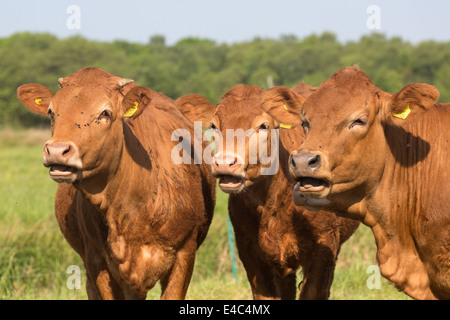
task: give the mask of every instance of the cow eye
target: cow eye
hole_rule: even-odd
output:
[[[355,127],[359,127],[364,126],[368,123],[367,122],[366,118],[360,118],[354,121],[350,124],[349,129],[351,129]]]
[[[47,113],[48,116],[52,118],[54,117],[54,113],[52,109],[48,108]]]
[[[302,126],[305,133],[305,135],[308,131],[310,127],[310,126],[309,122],[305,120],[306,121],[302,121]]]
[[[55,122],[55,120],[54,115],[55,115],[53,110],[50,108],[48,108],[47,115],[50,117],[51,121],[51,125],[53,126]]]
[[[215,123],[211,123],[210,126],[211,129],[216,130],[217,130],[217,127],[213,124]]]
[[[264,123],[259,126],[258,131],[259,133],[259,130],[268,130],[269,126],[267,123]]]
[[[99,115],[98,120],[102,120],[103,119],[109,120],[111,117],[111,111],[107,110],[103,110],[101,114]]]

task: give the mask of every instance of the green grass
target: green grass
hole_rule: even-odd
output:
[[[54,197],[57,185],[48,176],[48,170],[42,166],[42,145],[50,136],[49,132],[44,130],[35,130],[21,131],[5,130],[0,132],[0,299],[87,299],[84,286],[85,280],[81,259],[70,247],[60,233],[53,211]],[[237,282],[233,277],[228,239],[227,222],[227,196],[218,190],[215,215],[208,236],[198,252],[196,263],[187,299],[229,300],[234,299],[251,299],[251,293],[242,264],[237,258]],[[366,272],[368,267],[375,264],[375,244],[369,227],[361,226],[352,238],[345,243],[340,254],[330,299],[408,299],[406,295],[397,291],[382,278],[380,289],[368,289],[366,281],[372,275]],[[66,282],[69,276],[66,271],[70,265],[79,265],[82,271],[81,275],[82,289],[71,289],[67,287]],[[160,294],[159,285],[148,293],[147,299],[158,299]]]

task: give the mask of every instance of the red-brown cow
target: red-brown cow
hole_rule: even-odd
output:
[[[245,147],[245,154],[238,154],[236,146],[232,146],[231,151],[220,151],[220,140],[217,146],[217,151],[212,163],[212,171],[219,179],[219,186],[225,192],[229,193],[229,214],[234,230],[239,256],[246,270],[254,299],[296,299],[296,271],[302,266],[304,276],[299,299],[327,299],[330,293],[337,257],[342,244],[354,233],[360,223],[347,219],[338,217],[333,213],[314,214],[292,204],[292,189],[287,166],[289,153],[300,146],[300,142],[294,138],[302,134],[301,129],[285,130],[280,131],[279,154],[280,169],[267,161],[262,162],[260,156],[265,150],[252,144],[267,142],[267,155],[271,154],[275,162],[278,155],[272,135],[277,135],[278,123],[271,117],[260,109],[260,97],[263,90],[256,86],[237,85],[228,91],[217,106],[215,114],[211,120],[211,127],[216,130],[216,135],[222,134],[224,141],[233,133],[228,130],[241,130],[249,133]],[[259,148],[257,160],[252,161],[250,152]]]
[[[311,210],[331,210],[342,216],[351,217],[362,222],[372,229],[377,246],[377,258],[382,275],[394,283],[396,287],[416,299],[450,298],[450,129],[450,104],[436,104],[439,96],[437,89],[430,85],[418,83],[408,85],[395,94],[386,93],[375,86],[363,71],[356,67],[348,67],[338,71],[306,99],[283,87],[273,88],[263,93],[263,109],[280,121],[303,127],[306,137],[304,143],[292,153],[290,160],[290,171],[297,181],[294,190],[294,202]]]
[[[184,299],[193,270],[196,251],[206,236],[212,217],[215,203],[215,181],[206,165],[173,164],[171,160],[171,150],[177,142],[171,141],[172,132],[181,127],[193,131],[193,126],[175,106],[175,102],[161,94],[96,68],[84,68],[71,75],[60,80],[60,89],[55,95],[43,85],[29,83],[18,88],[18,96],[29,109],[40,114],[47,114],[52,120],[52,137],[43,148],[44,165],[50,168],[50,176],[59,184],[55,204],[55,213],[65,238],[82,258],[87,272],[87,291],[89,299],[145,298],[148,291],[160,280],[163,299]]]

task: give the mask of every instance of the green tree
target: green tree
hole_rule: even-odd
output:
[[[195,93],[203,95],[216,104],[225,92],[237,84],[255,84],[265,89],[275,85],[294,86],[302,81],[317,86],[342,67],[357,64],[364,70],[378,87],[389,92],[395,92],[410,82],[424,82],[436,86],[441,92],[441,101],[450,101],[450,42],[428,41],[413,45],[397,37],[389,38],[380,32],[362,36],[358,41],[340,43],[334,33],[313,34],[302,39],[292,35],[281,35],[279,39],[261,38],[230,44],[218,44],[213,40],[194,37],[187,37],[170,46],[166,44],[165,36],[156,34],[150,37],[147,44],[133,43],[123,40],[108,42],[91,41],[79,36],[61,39],[50,34],[24,32],[0,39],[0,98],[0,126],[27,127],[31,126],[48,125],[48,120],[30,113],[16,97],[16,88],[25,83],[42,83],[55,92],[58,90],[57,79],[71,74],[82,67],[90,66],[102,68],[111,73],[134,79],[136,83],[161,92],[174,99],[186,94]]]

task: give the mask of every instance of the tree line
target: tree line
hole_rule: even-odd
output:
[[[264,89],[277,85],[293,86],[303,81],[316,87],[340,68],[357,64],[369,75],[375,85],[388,92],[396,92],[410,82],[424,82],[436,86],[441,94],[440,102],[450,102],[450,42],[429,41],[413,44],[396,37],[389,38],[385,35],[378,33],[362,36],[359,40],[342,43],[338,41],[336,35],[328,31],[300,39],[293,35],[283,35],[277,39],[255,38],[251,41],[228,44],[218,43],[214,40],[191,37],[182,39],[173,45],[167,45],[163,35],[153,35],[146,44],[118,40],[111,42],[92,41],[79,36],[62,39],[47,33],[19,33],[0,39],[0,123],[0,127],[21,127],[48,126],[48,120],[30,113],[16,97],[17,86],[27,83],[41,83],[47,86],[54,92],[58,91],[57,79],[71,74],[82,67],[99,67],[118,76],[134,79],[136,83],[161,92],[174,99],[189,93],[199,93],[215,104],[227,90],[239,83],[258,85]]]

